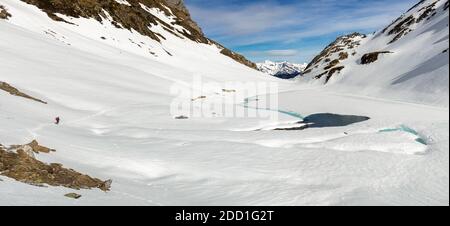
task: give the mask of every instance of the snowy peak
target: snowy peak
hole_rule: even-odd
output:
[[[346,92],[359,92],[366,95],[391,98],[418,103],[448,106],[449,86],[448,66],[449,30],[448,24],[449,16],[449,0],[427,0],[421,1],[385,28],[370,35],[355,33],[337,38],[334,42],[329,45],[309,63],[302,76],[298,78],[299,81],[321,85],[325,84]]]
[[[274,62],[267,60],[263,63],[257,63],[257,65],[258,69],[264,73],[277,77],[285,79],[290,79],[295,77],[301,75],[306,66],[306,64],[297,64],[286,62],[287,61],[281,62]]]
[[[326,84],[334,74],[339,72],[346,67],[343,62],[348,59],[350,55],[357,55],[356,48],[361,45],[361,41],[367,37],[366,35],[358,33],[354,33],[352,34],[339,37],[333,42],[329,45],[307,65],[303,74],[311,77],[316,80],[321,80],[323,77]]]

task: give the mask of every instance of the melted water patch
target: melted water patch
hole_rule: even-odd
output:
[[[313,114],[306,117],[305,117],[303,122],[309,124],[307,125],[311,128],[336,127],[340,127],[347,126],[353,124],[358,123],[369,120],[370,118],[371,117],[352,115],[343,115],[327,113],[319,113],[317,114]]]
[[[424,145],[428,145],[428,143],[425,138],[421,136],[418,132],[411,128],[405,125],[400,125],[399,127],[395,128],[388,128],[380,130],[379,133],[393,132],[400,131],[408,133],[418,137],[415,140],[415,141]]]
[[[302,126],[294,125],[288,129],[287,127],[275,129],[276,130],[303,130],[309,128],[341,127],[370,120],[370,117],[365,116],[349,115],[343,115],[328,113],[323,113],[313,114],[306,117],[296,112],[277,109],[264,108],[254,107],[250,107],[248,103],[258,101],[258,97],[253,97],[244,99],[244,108],[251,108],[261,110],[274,111],[297,118],[303,120],[300,122],[306,124],[306,126]],[[418,132],[411,128],[405,125],[401,125],[397,128],[388,128],[377,131],[380,133],[395,132],[400,131],[408,133],[418,137],[414,140],[419,143],[427,146],[428,144],[427,139],[421,136]]]
[[[292,111],[288,111],[279,109],[263,108],[257,107],[253,107],[249,106],[249,103],[252,102],[256,102],[258,101],[258,97],[250,97],[252,98],[248,98],[244,99],[244,105],[242,105],[246,108],[260,110],[270,111],[279,112],[279,113],[294,117],[299,119],[304,120],[305,117],[302,115],[296,112]]]

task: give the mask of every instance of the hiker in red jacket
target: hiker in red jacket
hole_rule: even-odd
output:
[[[60,117],[56,117],[55,120],[55,124],[58,125],[59,125],[60,121]]]

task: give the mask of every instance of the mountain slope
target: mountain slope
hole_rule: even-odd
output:
[[[280,78],[285,79],[290,79],[298,76],[302,73],[306,66],[306,64],[295,64],[287,62],[278,62],[266,61],[263,63],[257,63],[257,68],[264,73]]]
[[[191,18],[188,11],[185,7],[183,1],[149,0],[124,0],[120,1],[112,0],[78,0],[74,1],[68,0],[20,0],[24,2],[37,7],[46,13],[49,17],[55,21],[64,22],[73,26],[80,26],[76,21],[95,20],[102,24],[109,24],[117,30],[127,30],[131,32],[136,32],[160,43],[165,40],[167,35],[163,34],[162,30],[182,39],[186,38],[198,43],[216,46],[223,54],[249,67],[256,68],[255,64],[249,61],[242,56],[229,50],[215,42],[205,37],[203,33],[196,23]],[[18,3],[9,2],[5,0],[6,6],[16,7]],[[11,20],[13,24],[22,17],[19,12],[17,20],[13,18]],[[94,37],[97,39],[115,38],[116,37]],[[17,23],[17,25],[28,27],[26,24]],[[129,40],[113,40],[117,42]],[[139,42],[134,44],[139,46]],[[14,11],[12,13],[14,18]]]
[[[43,182],[11,179],[19,177],[4,172],[14,163],[3,161],[16,161],[11,156],[23,157],[22,152],[14,153],[11,148],[19,144],[26,144],[36,140],[57,150],[56,152],[35,154],[31,153],[23,158],[25,163],[31,158],[37,158],[36,164],[19,168],[26,170],[39,165],[35,171],[52,169],[59,164],[95,178],[112,179],[115,191],[120,191],[122,186],[141,187],[137,190],[144,191],[146,186],[121,182],[119,178],[128,173],[130,181],[142,176],[146,179],[159,177],[157,166],[147,162],[149,150],[164,150],[178,142],[156,138],[167,145],[156,146],[145,144],[145,150],[135,147],[145,139],[139,133],[153,134],[162,128],[166,131],[189,131],[196,126],[182,124],[171,111],[171,104],[177,99],[190,104],[197,88],[192,84],[197,77],[203,81],[223,84],[227,82],[270,82],[274,80],[255,70],[237,62],[221,53],[222,47],[213,43],[205,43],[191,39],[186,34],[195,33],[184,26],[173,23],[176,19],[173,14],[167,15],[157,8],[145,8],[149,18],[157,22],[139,32],[133,28],[125,29],[119,27],[140,25],[127,23],[122,17],[115,18],[104,9],[98,17],[71,17],[55,12],[56,20],[34,5],[15,0],[0,0],[0,4],[8,16],[0,20],[0,148],[2,153],[0,157],[1,170],[0,174],[1,192],[0,205],[54,203],[50,197],[55,197],[58,203],[68,204],[72,201],[63,195],[74,191],[59,186],[46,188],[32,186],[25,183],[38,185]],[[99,190],[77,191],[91,203],[144,204],[136,199],[112,193],[104,194]],[[199,95],[208,95],[208,99],[220,98],[213,95],[229,87],[225,86]],[[106,127],[116,127],[121,135],[106,135]],[[55,117],[61,117],[61,122],[57,127],[53,122]],[[117,202],[107,197],[123,197]],[[135,1],[117,1],[125,5]],[[122,141],[127,147],[117,148]],[[212,127],[199,125],[204,130]],[[102,139],[114,136],[118,139]],[[76,1],[83,4],[91,1]],[[32,177],[34,172],[25,172]],[[82,11],[89,15],[93,11]],[[42,176],[54,175],[50,172]],[[159,40],[152,38],[153,33]],[[104,174],[116,174],[111,177]],[[128,157],[119,153],[127,153]],[[123,8],[112,3],[116,7]]]
[[[443,106],[448,106],[449,96],[448,80],[449,64],[448,58],[449,38],[448,21],[449,17],[448,0],[427,0],[420,2],[384,29],[370,35],[353,34],[341,37],[331,44],[309,64],[300,80],[318,84],[327,84],[332,89],[346,92],[421,103]]]
[[[88,78],[97,80],[97,84],[104,84],[108,89],[108,76],[111,72],[106,65],[119,63],[124,74],[114,84],[118,86],[123,85],[129,85],[134,81],[140,80],[140,76],[133,78],[126,74],[127,69],[143,76],[150,73],[137,90],[153,88],[169,94],[169,86],[158,87],[153,85],[159,82],[190,82],[193,76],[201,76],[205,79],[211,79],[216,81],[243,80],[254,80],[253,76],[262,79],[263,75],[257,71],[238,63],[220,53],[224,49],[216,44],[208,44],[192,40],[183,35],[195,33],[195,29],[175,24],[177,20],[172,14],[166,15],[169,9],[160,4],[155,8],[143,8],[136,13],[147,15],[147,19],[157,21],[140,32],[133,28],[127,29],[120,28],[116,26],[137,26],[141,23],[127,25],[126,19],[114,19],[107,11],[94,8],[102,13],[95,18],[71,17],[58,13],[54,14],[65,21],[56,21],[50,18],[47,13],[35,6],[22,1],[10,0],[1,0],[0,2],[12,16],[5,20],[1,20],[2,58],[10,60],[2,62],[0,80],[28,93],[39,99],[59,102],[62,96],[70,96],[66,89],[75,83],[83,84],[84,80]],[[37,51],[30,51],[45,43],[52,44],[45,49],[55,49],[53,54],[45,52],[34,55]],[[92,64],[81,61],[75,57],[82,55],[87,59],[96,59],[97,63],[106,67],[96,67]],[[35,73],[30,73],[26,68],[17,66],[18,62],[22,65],[35,66]],[[57,63],[61,58],[67,60],[72,59],[72,65]],[[84,99],[85,103],[90,102],[89,94],[85,99],[81,95],[70,99]],[[99,87],[82,85],[84,89],[94,91]],[[150,35],[143,35],[146,31],[161,39],[155,39]],[[49,79],[58,84],[57,86],[48,83]],[[121,7],[119,3],[112,3],[112,6]],[[27,61],[31,56],[35,63]],[[105,99],[110,94],[104,91]],[[38,83],[32,82],[33,78],[37,79]],[[91,105],[97,110],[100,106]],[[199,35],[199,39],[208,40]],[[10,61],[17,62],[13,64],[6,63]],[[93,12],[88,10],[86,16]],[[121,20],[120,25],[114,21]],[[157,82],[151,83],[153,77]],[[66,99],[64,104],[71,102]],[[162,11],[159,7],[163,8],[167,11]],[[47,62],[50,58],[55,60]],[[142,84],[148,84],[147,88]],[[135,60],[130,63],[131,58]],[[79,1],[84,3],[89,1]],[[144,1],[149,3],[154,1]]]

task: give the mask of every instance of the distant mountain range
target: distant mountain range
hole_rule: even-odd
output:
[[[286,62],[287,61],[282,62],[278,62],[268,61],[268,60],[262,63],[257,63],[257,68],[264,73],[280,78],[285,79],[289,79],[294,78],[300,75],[303,71],[306,68],[307,64],[297,64]]]

